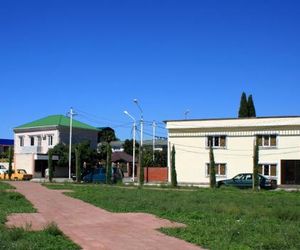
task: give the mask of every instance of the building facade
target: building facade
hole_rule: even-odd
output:
[[[24,169],[36,178],[44,177],[48,161],[48,150],[60,143],[69,144],[70,126],[70,119],[62,115],[52,115],[14,128],[14,156],[15,168],[20,169]],[[89,141],[91,146],[92,147],[96,148],[97,142],[98,130],[91,126],[73,119],[72,132],[72,144],[79,143],[85,141]],[[63,168],[56,168],[54,173],[56,177],[66,177],[68,174],[68,168],[67,166]],[[53,156],[53,160],[58,160],[58,156]]]
[[[209,185],[209,151],[210,143],[212,143],[216,165],[217,180],[231,178],[240,173],[248,173],[253,171],[253,160],[254,144],[256,140],[259,145],[259,172],[263,175],[277,179],[278,184],[300,184],[300,117],[267,117],[263,118],[218,119],[196,120],[180,120],[166,121],[166,126],[168,130],[169,160],[168,158],[169,172],[169,182],[170,180],[170,152],[173,145],[175,146],[176,154],[176,167],[178,183],[186,184]]]

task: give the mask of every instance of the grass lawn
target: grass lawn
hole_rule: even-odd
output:
[[[211,249],[300,249],[300,192],[286,192],[262,191],[255,193],[250,190],[224,189],[213,190],[207,189],[199,189],[195,191],[185,190],[159,190],[143,188],[124,188],[101,185],[48,184],[48,188],[59,189],[73,189],[75,193],[67,193],[67,195],[80,199],[110,211],[117,212],[145,212],[186,224],[187,228],[161,229],[162,232]]]
[[[6,183],[0,182],[0,249],[6,249],[4,250],[13,249],[22,249],[26,250],[30,249],[34,249],[38,250],[43,249],[59,249],[63,250],[68,249],[80,249],[79,247],[65,237],[55,225],[50,225],[42,231],[36,232],[32,232],[24,230],[19,228],[9,229],[5,227],[6,216],[12,213],[26,213],[35,212],[35,210],[32,206],[21,194],[14,192],[7,192],[6,189],[11,189],[12,187]]]

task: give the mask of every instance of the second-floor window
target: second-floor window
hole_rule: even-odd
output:
[[[271,147],[276,147],[277,145],[277,136],[275,135],[258,135],[257,137],[258,145],[261,147],[266,147],[264,148]]]
[[[206,144],[207,148],[208,146],[209,148],[212,143],[212,147],[215,148],[225,148],[226,146],[226,136],[208,136],[207,139],[207,146]]]
[[[32,135],[30,138],[30,145],[33,146],[34,146],[34,137]]]
[[[49,135],[48,138],[48,145],[51,146],[53,145],[53,135]]]
[[[24,137],[22,136],[19,137],[19,141],[20,145],[19,143],[20,147],[22,147],[24,146]]]

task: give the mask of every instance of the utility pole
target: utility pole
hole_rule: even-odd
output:
[[[68,114],[70,117],[70,127],[69,142],[69,179],[71,179],[71,160],[72,144],[72,132],[73,116],[76,114],[73,112],[73,108],[71,106],[70,112],[69,110]]]
[[[133,167],[132,180],[134,183],[135,171],[135,146],[136,142],[135,144],[136,138],[136,121],[134,117],[127,112],[129,111],[124,111],[124,115],[125,114],[130,117],[133,121]]]
[[[152,124],[153,130],[153,139],[152,137],[153,141],[153,164],[155,160],[155,141],[156,135],[155,137],[156,131],[156,124],[154,120]]]

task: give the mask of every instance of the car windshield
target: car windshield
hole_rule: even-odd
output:
[[[232,179],[237,180],[241,180],[242,179],[244,175],[242,174],[240,174],[236,176]]]

